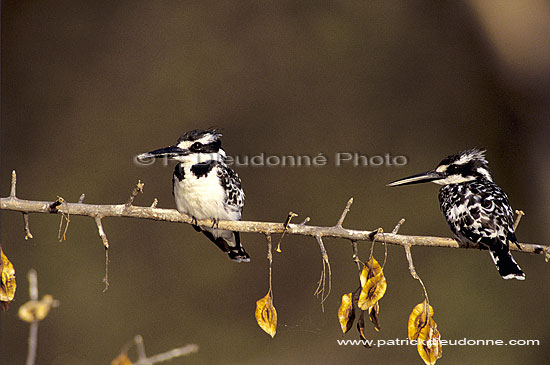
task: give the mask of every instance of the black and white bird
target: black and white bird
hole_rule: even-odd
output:
[[[392,182],[387,186],[395,186],[428,182],[432,182],[442,186],[439,192],[439,199],[441,210],[451,230],[458,240],[464,244],[477,243],[481,249],[488,249],[500,275],[505,279],[525,280],[525,275],[512,256],[509,250],[509,245],[514,244],[520,249],[513,227],[513,213],[506,194],[493,180],[492,174],[489,169],[484,150],[470,149],[447,157],[441,161],[435,169]]]
[[[180,137],[175,145],[140,154],[137,158],[142,161],[153,158],[166,158],[178,161],[172,177],[173,193],[178,211],[191,216],[195,220],[211,219],[215,221],[226,220],[233,221],[240,220],[244,203],[245,195],[241,186],[241,181],[236,172],[227,166],[225,152],[221,146],[221,135],[215,128],[205,130],[192,130]],[[239,262],[250,262],[250,257],[241,245],[239,233],[215,228],[194,225],[195,229],[203,233],[233,260]]]

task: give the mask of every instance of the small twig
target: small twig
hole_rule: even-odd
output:
[[[16,196],[16,172],[14,169],[12,172],[11,178],[12,176],[11,181],[10,198],[15,198]]]
[[[361,272],[362,266],[360,265],[364,265],[359,258],[358,253],[358,249],[357,242],[352,240],[351,242],[353,255],[352,256],[353,261],[355,262],[358,268],[359,272]]]
[[[144,182],[143,184],[140,179],[138,182],[132,191],[130,196],[125,205],[127,207],[131,206],[134,200],[134,199],[138,194],[139,193],[143,193]]]
[[[425,298],[429,305],[429,301],[427,291],[425,286],[423,282],[416,272],[413,262],[412,255],[410,248],[412,246],[409,244],[405,244],[404,247],[406,253],[406,257],[409,264],[409,270],[412,277],[420,282],[424,292]]]
[[[146,356],[144,344],[143,339],[141,335],[136,335],[134,338],[134,342],[136,346],[136,351],[138,355],[138,361],[143,361],[147,360],[147,356]]]
[[[310,217],[306,217],[301,223],[298,224],[301,225],[302,225],[302,226],[307,224],[310,220]]]
[[[516,210],[515,213],[516,213],[516,217],[514,223],[513,222],[513,227],[514,231],[516,230],[522,217],[523,216],[525,215],[524,211],[520,210]]]
[[[195,344],[190,344],[185,346],[178,348],[173,349],[169,351],[152,356],[143,360],[139,360],[132,365],[146,365],[164,362],[175,358],[188,355],[194,353],[198,352],[199,346]]]
[[[402,225],[405,221],[405,220],[403,217],[396,225],[392,231],[392,234],[397,234]]]
[[[29,218],[28,213],[23,213],[24,224],[25,236],[25,240],[32,239],[33,237],[33,236],[30,231]]]
[[[341,216],[338,221],[335,227],[342,228],[342,226],[343,222],[347,215],[353,202],[353,197],[348,200],[348,201]]]
[[[319,245],[322,257],[322,267],[321,276],[319,280],[317,289],[315,290],[314,295],[321,296],[321,302],[322,310],[324,313],[324,303],[330,294],[331,290],[331,268],[327,252],[325,248],[324,244],[320,235],[316,235],[316,239]],[[328,271],[328,292],[326,289],[327,269]]]
[[[95,216],[95,220],[98,230],[99,235],[101,238],[105,248],[105,275],[104,279],[105,285],[103,292],[107,291],[109,286],[109,280],[108,276],[109,272],[109,254],[108,256],[109,243],[106,234],[105,234],[100,216]]]
[[[156,198],[155,197],[150,207],[151,208],[156,208],[158,203],[158,199]]]
[[[276,250],[278,253],[282,252],[280,248],[281,243],[284,236],[293,217],[295,217],[299,215],[295,213],[291,211],[290,211],[283,225],[283,231],[281,236],[278,242]]]
[[[84,199],[85,199],[85,194],[83,193],[82,192],[81,196],[80,196],[78,201],[77,204],[82,204]]]
[[[37,350],[38,332],[38,327],[39,321],[35,320],[30,324],[29,336],[28,341],[28,352],[26,361],[26,365],[34,365],[35,363]],[[38,301],[38,294],[37,273],[35,269],[30,269],[28,273],[29,289],[29,295],[31,300]]]

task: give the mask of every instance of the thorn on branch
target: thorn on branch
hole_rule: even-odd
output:
[[[29,217],[28,213],[23,213],[24,224],[25,236],[25,240],[32,239],[33,237],[33,236],[30,231],[29,221]]]
[[[82,204],[84,199],[85,199],[85,195],[83,192],[79,198],[78,202],[76,203],[81,204]]]
[[[14,170],[12,171],[11,180],[11,185],[10,194],[10,198],[16,198],[16,171]]]
[[[319,280],[317,289],[315,290],[314,295],[321,297],[321,302],[322,310],[324,313],[324,303],[330,294],[331,290],[331,268],[327,252],[325,248],[324,244],[320,235],[316,235],[315,237],[319,245],[322,257],[322,267],[321,276]],[[328,276],[328,289],[327,291],[326,286],[327,274]]]
[[[276,251],[280,253],[281,252],[282,252],[280,247],[282,240],[283,239],[285,235],[292,218],[297,216],[299,215],[295,213],[291,211],[290,211],[283,225],[283,231],[277,245]]]
[[[353,197],[348,200],[348,201],[341,216],[336,225],[336,227],[341,228],[342,228],[342,226],[343,222],[347,215],[353,202]]]
[[[130,196],[125,205],[127,207],[131,206],[134,200],[134,199],[138,194],[139,193],[143,193],[144,182],[143,184],[140,179],[138,182],[132,191]]]
[[[104,292],[108,290],[109,286],[109,280],[108,276],[109,270],[108,271],[109,265],[109,254],[108,256],[109,243],[106,234],[105,234],[100,216],[96,216],[95,219],[96,224],[98,229],[99,236],[101,237],[103,244],[105,248],[105,276],[103,280],[105,283],[105,287],[103,291]]]
[[[392,231],[392,234],[397,234],[402,225],[405,221],[405,220],[403,217],[396,225]]]
[[[58,209],[57,209],[64,201],[64,199],[58,195],[57,200],[50,204],[48,209],[49,213],[58,213]]]
[[[525,215],[524,211],[520,210],[516,210],[515,213],[516,213],[516,217],[514,223],[513,222],[513,227],[514,231],[516,230],[522,217],[523,216]]]
[[[150,207],[150,208],[154,208],[152,209],[156,208],[156,207],[158,203],[158,199],[156,198],[155,197]]]
[[[307,224],[310,220],[310,217],[306,217],[301,223],[298,224],[301,225],[302,225],[302,226]]]

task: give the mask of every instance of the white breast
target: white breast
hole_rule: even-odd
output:
[[[176,204],[178,211],[192,216],[198,219],[235,220],[240,220],[241,216],[240,212],[225,206],[226,194],[217,175],[217,165],[207,175],[198,178],[192,173],[189,166],[184,166],[185,177],[181,182],[176,178],[174,182],[174,195]]]

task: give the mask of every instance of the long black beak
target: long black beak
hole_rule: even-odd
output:
[[[403,185],[408,185],[420,183],[429,182],[440,179],[444,178],[444,175],[434,170],[429,171],[425,172],[407,177],[402,179],[397,180],[386,185],[387,186],[391,187]]]
[[[160,158],[164,157],[169,158],[173,158],[179,156],[185,156],[190,154],[190,151],[187,149],[182,149],[176,146],[171,146],[159,149],[138,155],[137,158],[139,160],[146,160],[152,158]]]

